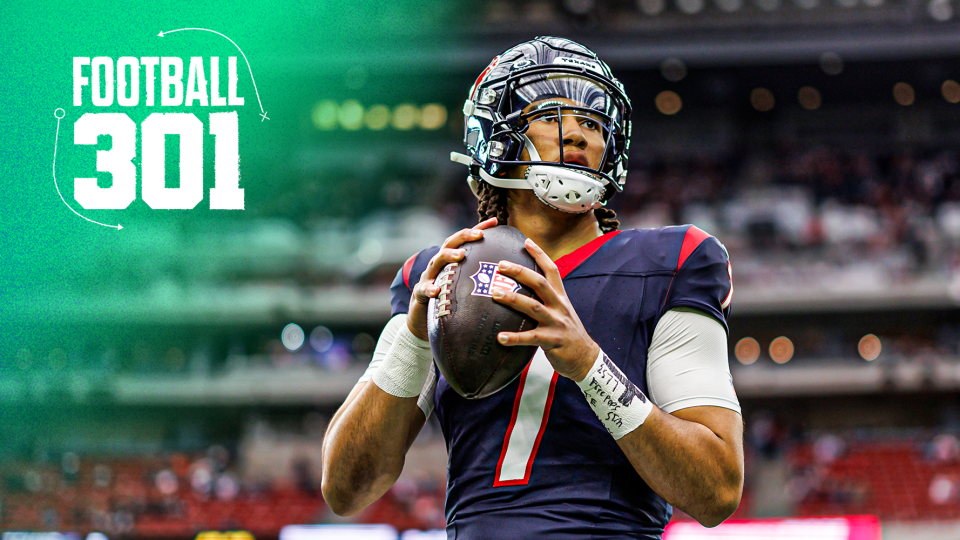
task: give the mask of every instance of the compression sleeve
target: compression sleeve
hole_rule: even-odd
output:
[[[400,329],[406,324],[406,313],[396,315],[389,320],[383,330],[373,353],[371,361],[363,375],[358,379],[358,384],[369,381],[382,363],[394,342]],[[434,405],[433,398],[438,379],[435,368],[432,365],[417,403],[427,418],[432,413]]]
[[[650,398],[659,408],[669,413],[695,406],[715,406],[733,410],[740,414],[741,408],[734,389],[729,367],[726,329],[715,319],[700,312],[673,309],[665,313],[656,326],[648,353],[646,373]]]

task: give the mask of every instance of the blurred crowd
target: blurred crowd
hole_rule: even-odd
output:
[[[320,453],[328,416],[315,411],[276,417],[252,417],[242,434],[198,450],[175,450],[183,445],[169,442],[152,451],[109,452],[93,450],[81,453],[68,441],[57,441],[54,446],[70,450],[54,451],[46,437],[38,439],[33,450],[4,455],[0,461],[0,530],[102,532],[112,537],[192,537],[202,530],[247,530],[255,536],[276,537],[284,525],[326,523],[389,523],[401,530],[444,528],[445,448],[435,425],[428,423],[413,446],[403,474],[387,495],[356,516],[344,519],[330,512],[320,494]],[[112,447],[109,440],[101,436],[100,447]]]
[[[355,517],[342,518],[329,511],[320,495],[317,471],[306,461],[294,461],[283,478],[265,482],[242,460],[249,459],[217,444],[202,452],[175,452],[153,455],[97,456],[64,452],[55,460],[5,460],[0,467],[0,528],[7,530],[102,532],[112,535],[150,537],[191,536],[202,530],[247,530],[255,535],[276,536],[284,525],[323,523],[387,523],[399,529],[441,529],[445,526],[443,461],[426,447],[439,440],[428,432],[426,442],[419,439],[400,479],[384,496]],[[885,521],[910,521],[960,518],[960,440],[954,430],[860,430],[842,433],[797,431],[764,411],[750,415],[746,440],[747,480],[742,503],[735,517],[810,516],[854,514],[875,514]],[[682,511],[676,511],[674,519],[690,519]],[[273,460],[273,467],[283,467],[283,458]],[[775,493],[771,500],[764,500],[765,493]]]
[[[913,267],[924,268],[933,262],[931,256],[943,247],[931,244],[960,238],[960,168],[957,152],[951,149],[903,150],[887,153],[847,150],[823,146],[802,149],[783,143],[770,152],[743,151],[726,154],[674,157],[662,154],[633,156],[624,192],[611,201],[624,227],[646,227],[695,222],[747,254],[759,256],[838,244],[857,245],[861,254],[878,255],[906,247]],[[455,205],[437,203],[442,214],[459,225],[475,219],[475,202],[462,195]]]
[[[4,460],[0,465],[4,482],[0,490],[0,529],[11,530],[102,532],[112,535],[166,536],[194,536],[198,531],[243,529],[258,534],[276,535],[285,524],[318,522],[324,514],[325,506],[313,479],[301,474],[297,482],[268,484],[242,480],[229,452],[222,446],[216,445],[199,454],[173,453],[160,456],[137,455],[115,456],[78,455],[72,452],[62,453],[58,463]]]
[[[957,428],[927,429],[865,429],[837,432],[799,430],[764,410],[751,415],[746,438],[748,484],[755,494],[766,491],[773,493],[771,500],[758,501],[753,510],[755,516],[776,515],[814,516],[819,515],[874,514],[886,521],[910,521],[960,518],[960,444]]]

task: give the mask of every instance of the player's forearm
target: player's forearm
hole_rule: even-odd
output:
[[[372,383],[367,382],[352,401],[348,401],[332,420],[323,444],[322,492],[325,500],[334,512],[340,515],[354,515],[379,498],[393,485],[403,468],[405,452],[423,423],[424,417],[417,405],[417,398],[400,398],[388,394]]]
[[[643,425],[619,439],[618,444],[642,478],[654,491],[707,527],[716,526],[733,513],[739,504],[743,485],[743,465],[742,442],[731,435],[727,441],[703,424],[678,418],[655,407]]]

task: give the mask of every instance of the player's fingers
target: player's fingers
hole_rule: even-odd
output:
[[[550,322],[553,319],[552,314],[547,307],[537,300],[521,294],[511,291],[506,291],[496,288],[491,293],[494,300],[519,311],[529,316],[542,324]]]
[[[413,292],[416,302],[420,304],[427,304],[432,297],[436,297],[439,291],[439,287],[429,282],[421,282],[414,286]]]
[[[444,267],[453,262],[458,262],[463,259],[465,252],[461,249],[444,248],[440,250],[431,258],[421,276],[420,281],[426,281],[433,282]]]
[[[470,228],[466,229],[463,229],[452,235],[445,240],[441,247],[444,248],[456,248],[467,242],[479,240],[483,234],[482,229],[474,228]]]
[[[461,230],[447,238],[442,245],[443,248],[455,248],[467,242],[479,240],[483,235],[483,230],[497,225],[498,221],[496,217],[483,221],[471,228]]]
[[[473,227],[474,230],[478,229],[481,230],[497,226],[498,222],[498,217],[493,217],[479,223]]]
[[[507,346],[538,346],[548,350],[553,347],[553,341],[546,339],[545,335],[537,330],[531,330],[524,332],[501,332],[497,335],[497,339],[500,344]]]
[[[532,288],[544,304],[551,305],[558,300],[558,296],[557,292],[544,276],[526,267],[507,261],[500,261],[498,268],[501,273],[516,280],[517,281]]]
[[[564,291],[561,277],[558,269],[556,265],[544,251],[531,239],[527,238],[525,241],[525,246],[527,250],[544,273],[544,275],[548,282],[559,291]]]

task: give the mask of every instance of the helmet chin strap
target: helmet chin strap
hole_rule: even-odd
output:
[[[509,189],[532,189],[540,201],[554,209],[569,213],[584,213],[592,209],[602,207],[601,199],[605,190],[603,182],[595,176],[583,171],[567,168],[558,163],[557,165],[528,165],[523,179],[500,178],[490,175],[481,167],[478,172],[481,178],[494,186]],[[522,135],[524,146],[533,161],[542,161],[538,151],[528,137]]]

